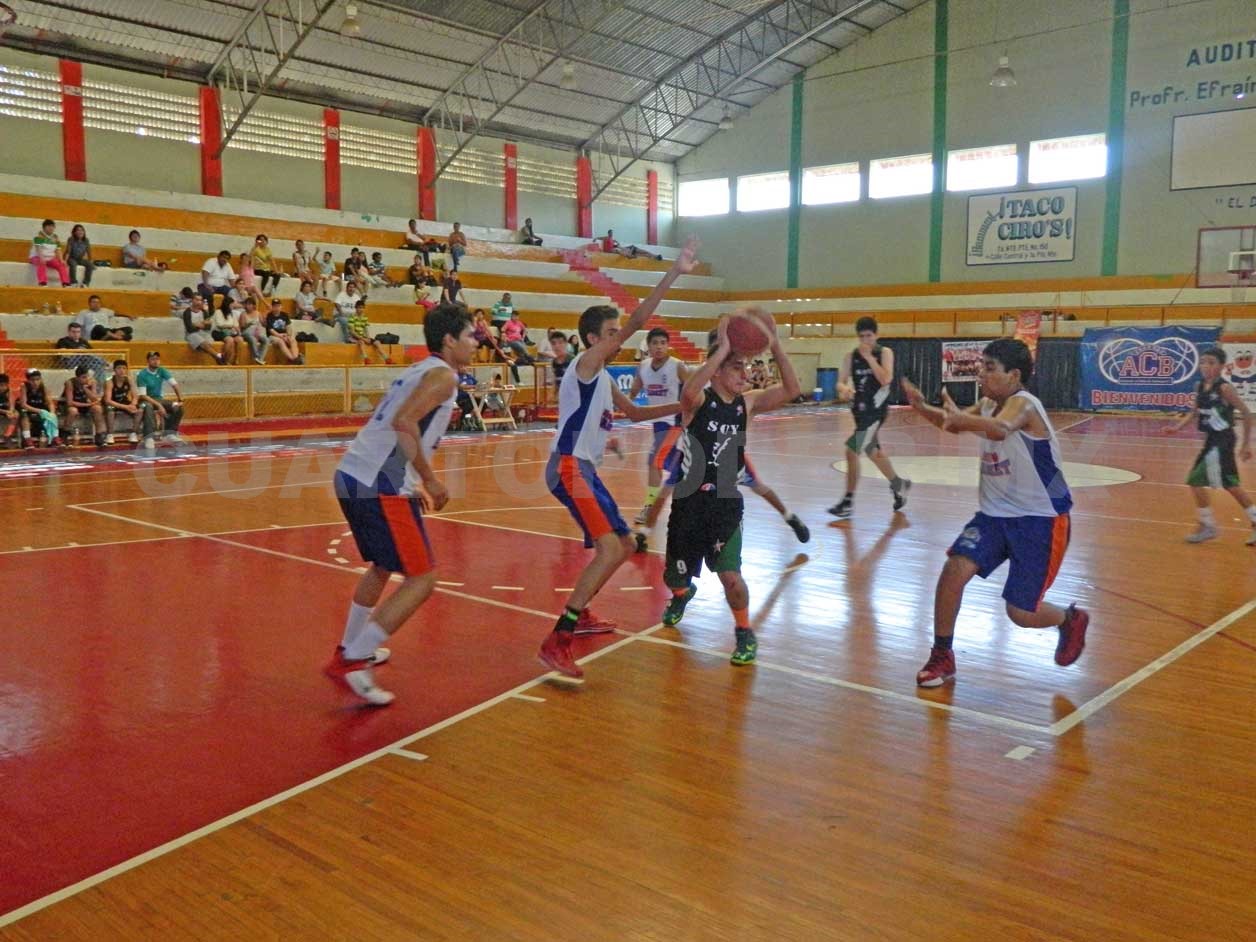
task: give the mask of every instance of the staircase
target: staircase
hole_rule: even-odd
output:
[[[579,250],[564,250],[561,254],[570,271],[611,299],[612,303],[626,315],[635,310],[641,301],[593,264],[587,253]],[[659,315],[651,315],[645,326],[646,331],[658,327],[667,331],[673,354],[685,362],[694,362],[701,359],[700,349]]]

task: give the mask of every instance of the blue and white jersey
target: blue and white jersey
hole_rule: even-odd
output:
[[[1054,517],[1069,512],[1072,505],[1071,494],[1062,472],[1062,463],[1056,434],[1040,401],[1023,389],[1013,395],[1027,400],[1045,424],[1048,434],[1045,438],[1033,437],[1022,429],[1011,433],[1002,442],[981,438],[981,457],[979,491],[979,506],[982,513],[994,517]],[[982,399],[981,414],[991,418],[999,408],[992,400]]]
[[[342,458],[337,470],[373,488],[380,494],[414,494],[419,484],[417,473],[399,446],[393,423],[396,413],[430,372],[434,370],[452,370],[448,363],[438,356],[432,355],[407,369],[405,373],[394,381],[366,424],[359,432]],[[448,426],[457,395],[456,391],[445,401],[419,420],[418,427],[420,446],[424,457],[430,462],[445,430]]]
[[[649,406],[675,403],[679,400],[681,391],[680,368],[680,361],[671,356],[656,370],[651,359],[647,356],[641,362],[638,368],[638,375]],[[664,430],[681,423],[678,415],[667,419],[654,421],[653,426],[656,430]]]
[[[558,434],[553,441],[552,452],[591,462],[595,466],[600,465],[613,422],[613,381],[604,367],[588,383],[579,378],[578,367],[580,359],[586,354],[582,353],[569,363],[559,387],[558,402]]]

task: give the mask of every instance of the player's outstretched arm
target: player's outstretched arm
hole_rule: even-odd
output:
[[[613,359],[624,343],[643,327],[677,278],[693,271],[697,264],[697,252],[700,242],[692,236],[686,243],[673,265],[650,293],[629,316],[615,337],[602,340],[591,347],[581,356],[576,372],[587,382],[607,363]]]
[[[770,349],[779,371],[781,382],[766,389],[750,393],[746,396],[749,415],[755,415],[776,409],[798,398],[800,394],[800,387],[795,370],[780,341],[774,320],[765,312],[760,312],[756,315],[760,319],[764,328],[770,335]]]
[[[397,436],[398,446],[407,460],[414,468],[431,502],[431,509],[440,510],[448,502],[448,492],[435,473],[423,452],[419,439],[419,426],[422,419],[454,395],[457,387],[457,376],[450,370],[430,370],[393,417],[392,427]]]
[[[943,426],[944,430],[954,432],[972,432],[990,440],[999,441],[1006,439],[1011,433],[1024,427],[1035,416],[1035,412],[1022,397],[1015,397],[1008,400],[996,415],[987,417],[972,411],[963,411],[956,406],[945,389],[943,393],[944,409],[946,415]]]
[[[652,420],[678,414],[681,410],[681,402],[666,403],[652,406],[639,406],[619,390],[618,386],[612,386],[612,397],[616,409],[622,412],[632,421],[636,422]]]
[[[932,424],[939,428],[943,428],[947,414],[945,410],[934,406],[929,403],[920,389],[910,378],[904,376],[901,381],[903,390],[910,406]]]

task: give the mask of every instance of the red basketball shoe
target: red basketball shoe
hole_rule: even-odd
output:
[[[573,631],[574,635],[587,635],[613,632],[617,626],[615,622],[602,618],[594,613],[590,608],[585,608],[581,612]]]
[[[956,674],[956,664],[953,650],[940,650],[936,647],[931,650],[930,657],[922,669],[918,672],[916,677],[918,686],[930,688],[937,687],[954,678]]]
[[[553,630],[544,641],[538,653],[538,658],[544,665],[571,680],[582,681],[584,676],[582,668],[575,662],[571,649],[572,633]]]
[[[1065,619],[1059,627],[1059,636],[1054,658],[1056,664],[1060,666],[1069,666],[1079,658],[1084,648],[1089,619],[1088,611],[1071,604],[1067,609]]]

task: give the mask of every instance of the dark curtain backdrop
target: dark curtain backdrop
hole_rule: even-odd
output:
[[[1034,376],[1029,388],[1050,409],[1076,409],[1079,395],[1080,338],[1053,338],[1039,340]],[[940,401],[943,338],[883,338],[880,343],[894,351],[896,380],[904,375],[910,377],[933,403]],[[977,383],[950,383],[947,390],[959,406],[971,405],[976,399]],[[896,382],[891,404],[906,404],[900,384]]]

